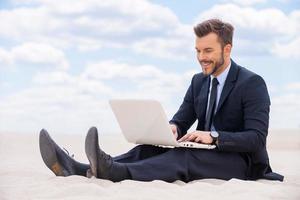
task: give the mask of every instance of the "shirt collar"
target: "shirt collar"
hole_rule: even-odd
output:
[[[216,77],[219,83],[219,85],[221,85],[225,84],[226,79],[230,69],[231,65],[231,60],[227,68],[220,74]],[[214,77],[213,74],[212,76],[211,74],[211,81]]]

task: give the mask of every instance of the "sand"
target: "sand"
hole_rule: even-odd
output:
[[[284,182],[263,180],[253,181],[245,181],[234,179],[227,181],[212,179],[205,179],[192,182],[186,184],[180,181],[172,183],[168,183],[161,181],[143,182],[127,180],[119,183],[113,183],[110,181],[93,178],[89,179],[81,176],[57,177],[44,165],[39,152],[38,141],[38,134],[33,135],[27,134],[12,134],[4,133],[0,134],[0,199],[3,200],[9,199],[13,200],[32,199],[81,199],[109,199],[113,200],[124,199],[159,199],[163,200],[172,199],[216,199],[220,200],[245,199],[265,200],[270,199],[274,200],[278,199],[300,199],[300,131],[279,130],[270,132],[268,140],[268,145],[270,160],[273,170],[286,176]],[[70,151],[70,153],[75,154],[75,159],[83,162],[87,162],[84,152],[84,141],[85,135],[56,135],[50,133],[56,142]],[[135,145],[127,143],[121,135],[118,134],[114,135],[100,135],[100,144],[103,149],[113,155],[117,155],[130,149]]]

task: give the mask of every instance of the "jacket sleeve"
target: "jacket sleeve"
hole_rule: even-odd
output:
[[[175,124],[177,127],[178,134],[178,138],[182,137],[192,125],[195,121],[196,119],[196,115],[194,107],[193,87],[195,76],[194,76],[188,89],[185,95],[183,102],[180,107],[179,109],[170,121],[170,124]]]
[[[244,84],[245,85],[241,96],[243,109],[243,131],[239,132],[234,132],[218,131],[219,134],[218,145],[219,150],[223,151],[244,152],[255,152],[265,147],[266,143],[266,138],[268,133],[269,119],[269,114],[270,100],[265,82],[260,76],[256,75],[248,79]]]

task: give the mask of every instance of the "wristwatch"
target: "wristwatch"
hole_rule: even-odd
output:
[[[216,142],[219,136],[219,133],[215,131],[212,131],[211,130],[210,135],[213,139],[212,143],[213,145],[217,143]]]

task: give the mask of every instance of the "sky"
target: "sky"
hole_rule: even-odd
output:
[[[51,133],[60,134],[86,134],[89,127],[96,126],[101,133],[115,133],[121,131],[108,103],[109,99],[123,98],[138,99],[153,99],[161,102],[169,119],[176,113],[182,101],[193,74],[202,72],[196,57],[193,27],[202,21],[211,18],[218,18],[233,25],[235,29],[233,42],[232,59],[240,65],[262,76],[266,82],[271,99],[270,129],[300,129],[300,0],[218,0],[206,1],[192,0],[188,1],[176,0],[171,1],[155,0],[125,0],[121,1],[105,0],[0,0],[0,133],[38,133],[40,129],[45,128]]]

